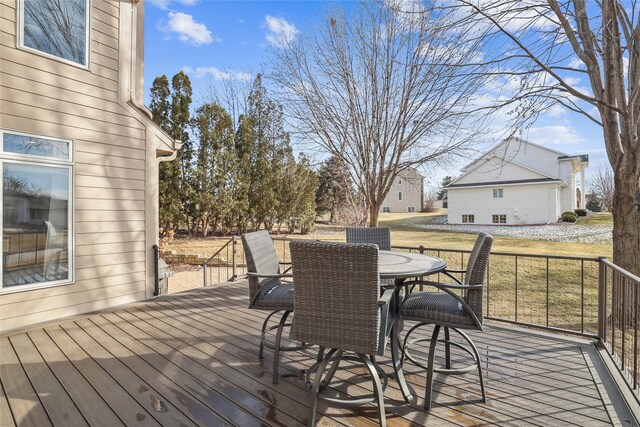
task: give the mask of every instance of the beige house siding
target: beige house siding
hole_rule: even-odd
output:
[[[131,29],[138,25],[138,48],[142,49],[142,5],[118,0],[91,1],[91,38],[88,70],[17,47],[16,30],[17,0],[0,0],[0,55],[2,62],[0,69],[0,127],[6,130],[30,133],[71,140],[74,148],[74,181],[75,283],[35,290],[22,291],[0,295],[0,332],[32,324],[152,297],[154,282],[153,262],[151,247],[156,242],[157,222],[158,147],[153,142],[158,132],[144,113],[134,106],[128,90],[131,84],[140,84],[141,76],[131,76],[131,61],[140,56],[140,52],[131,53]],[[142,75],[142,64],[136,64],[135,73]]]
[[[408,212],[409,207],[413,207],[416,212],[420,212],[422,208],[423,198],[423,182],[424,178],[413,169],[410,169],[403,172],[396,178],[389,191],[382,205],[381,212],[388,208],[390,212]],[[402,192],[402,200],[399,199],[399,192]]]

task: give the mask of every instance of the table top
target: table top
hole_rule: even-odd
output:
[[[436,257],[417,253],[379,250],[379,270],[381,278],[389,278],[400,279],[428,275],[438,273],[446,268],[446,264],[444,260]]]

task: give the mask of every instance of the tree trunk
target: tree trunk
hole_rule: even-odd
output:
[[[379,207],[374,205],[372,205],[369,210],[369,226],[372,227],[376,227],[378,226],[379,212]]]
[[[614,204],[611,210],[614,224],[613,229],[613,262],[620,267],[630,272],[635,275],[640,275],[640,200],[638,200],[638,176],[635,176],[631,173],[626,173],[616,170],[615,175]]]

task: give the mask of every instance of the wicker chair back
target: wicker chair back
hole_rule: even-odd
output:
[[[346,227],[346,243],[370,243],[378,245],[378,250],[391,250],[391,235],[390,228],[386,227]]]
[[[464,279],[464,283],[468,285],[483,285],[486,279],[489,257],[493,241],[493,237],[484,233],[480,233],[472,250]],[[465,299],[480,321],[482,322],[483,318],[483,289],[468,289],[466,293]]]
[[[292,333],[294,339],[319,345],[325,347],[352,351],[365,354],[373,354],[377,353],[380,324],[380,311],[378,305],[380,292],[378,262],[378,250],[373,244],[348,244],[297,240],[290,242],[290,248],[295,286],[294,298],[295,316]]]
[[[242,235],[242,240],[247,266],[248,272],[270,275],[278,274],[280,266],[273,242],[267,230],[261,230]],[[274,282],[273,281],[279,282],[279,279],[269,278],[249,277],[249,281],[250,301],[253,301],[263,283],[266,281]]]

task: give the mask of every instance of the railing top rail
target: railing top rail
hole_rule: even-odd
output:
[[[605,258],[600,258],[599,260],[604,264],[610,268],[634,282],[639,285],[640,285],[640,277],[637,276],[621,268],[607,259]]]
[[[220,248],[210,257],[204,262],[203,266],[205,266],[205,267],[212,261],[214,257],[218,256],[225,248],[234,241],[235,236],[234,236],[231,238]]]
[[[607,259],[602,257],[585,257],[561,255],[547,255],[523,253],[511,252],[502,252],[492,251],[490,255],[499,256],[513,256],[545,259],[547,258],[565,260],[581,261],[598,262],[602,259]],[[414,246],[392,245],[392,249],[409,250],[437,251],[444,252],[467,253],[471,253],[471,250],[457,249],[451,249],[435,248],[423,246]],[[286,241],[292,240],[291,238],[283,236],[272,236],[273,240]]]

